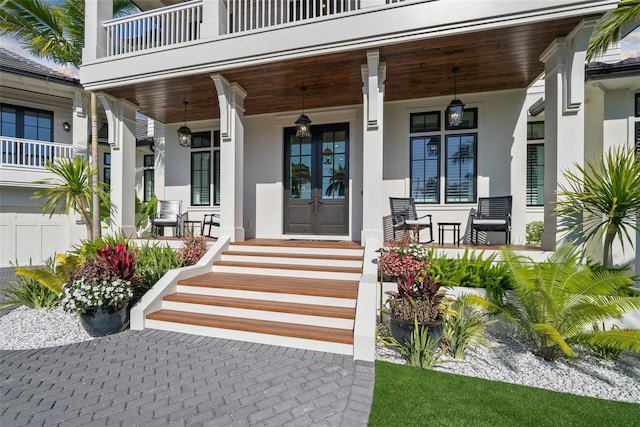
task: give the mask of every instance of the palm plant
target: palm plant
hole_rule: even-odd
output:
[[[640,0],[620,0],[617,8],[606,15],[603,18],[598,24],[591,39],[590,39],[587,51],[587,60],[590,61],[597,56],[605,52],[610,44],[619,40],[621,30],[625,25],[640,21]]]
[[[85,0],[64,0],[60,1],[38,0],[4,0],[0,9],[0,35],[13,37],[19,42],[34,56],[48,59],[60,65],[71,64],[77,68],[82,62],[82,49],[84,45]],[[91,92],[91,130],[92,134],[91,149],[91,164],[96,168],[92,177],[92,191],[94,196],[91,204],[93,236],[99,237],[101,232],[100,223],[100,214],[99,181],[97,172],[98,158],[97,133],[97,106],[95,93]],[[137,10],[136,6],[129,0],[113,0],[113,7],[114,17],[125,15]]]
[[[593,325],[620,318],[629,310],[640,309],[640,296],[621,296],[633,283],[632,277],[624,270],[615,271],[603,269],[596,270],[579,263],[579,254],[573,246],[564,244],[549,259],[541,263],[534,263],[530,258],[516,255],[508,248],[502,248],[503,261],[512,272],[514,279],[514,292],[503,305],[498,305],[473,295],[467,296],[467,302],[500,314],[523,330],[531,339],[535,346],[535,353],[550,361],[562,356],[575,356],[575,345],[594,345],[640,352],[640,329],[619,329],[601,330],[593,329]]]
[[[575,163],[576,173],[567,170],[564,175],[569,182],[569,188],[563,188],[558,193],[556,212],[562,219],[564,223],[561,230],[576,232],[568,236],[568,240],[578,243],[582,240],[601,239],[604,234],[603,264],[610,269],[613,265],[611,252],[614,240],[617,236],[624,248],[625,237],[633,247],[633,240],[628,230],[640,231],[637,221],[637,216],[640,211],[640,159],[636,155],[633,147],[620,147],[611,149],[599,158],[586,162],[585,167]]]
[[[63,285],[67,282],[69,277],[80,264],[80,257],[76,255],[57,254],[54,259],[47,260],[45,264],[45,268],[37,268],[15,267],[15,274],[21,278],[27,278],[37,282],[44,287],[48,289],[56,295],[59,295],[62,291]]]
[[[55,175],[55,177],[35,182],[38,184],[49,185],[53,187],[35,191],[33,198],[45,198],[41,208],[45,213],[49,213],[50,217],[59,211],[68,214],[72,208],[80,214],[86,227],[89,240],[93,240],[94,237],[90,211],[92,195],[91,187],[89,185],[91,178],[96,172],[85,159],[78,157],[73,159],[61,158],[46,164],[46,169]],[[97,197],[108,204],[104,183],[98,183],[97,190]]]

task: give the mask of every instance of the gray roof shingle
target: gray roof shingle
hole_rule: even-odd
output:
[[[73,85],[80,85],[79,79],[74,78],[61,73],[20,55],[0,47],[0,71],[20,75],[51,81]]]

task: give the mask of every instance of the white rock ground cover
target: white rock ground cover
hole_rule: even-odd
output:
[[[440,371],[512,383],[604,399],[640,403],[640,356],[624,352],[618,361],[606,361],[587,355],[580,359],[570,360],[563,359],[551,362],[534,355],[522,342],[523,338],[508,328],[492,328],[486,334],[489,347],[476,347],[475,351],[467,352],[464,360],[441,364],[433,368]],[[82,328],[77,317],[59,309],[45,310],[34,310],[24,307],[18,307],[0,318],[0,350],[32,349],[65,345],[92,339]],[[376,359],[398,363],[404,363],[397,352],[378,343],[376,350]]]

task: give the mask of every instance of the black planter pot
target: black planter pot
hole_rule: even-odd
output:
[[[111,307],[106,309],[100,308],[90,308],[86,313],[80,314],[80,322],[82,326],[88,334],[95,337],[108,335],[116,333],[128,328],[129,324],[129,304],[124,304],[121,308]]]
[[[415,325],[413,321],[409,322],[398,318],[391,314],[390,313],[389,323],[389,327],[391,335],[397,342],[401,344],[410,343]],[[439,319],[434,321],[423,323],[418,323],[418,325],[427,328],[427,336],[434,340],[435,340],[441,337],[443,332],[442,319]]]

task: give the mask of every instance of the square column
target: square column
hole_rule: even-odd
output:
[[[74,156],[88,157],[89,129],[90,108],[88,96],[82,90],[78,89],[73,92],[73,108],[72,125],[72,139]]]
[[[560,226],[560,219],[554,215],[557,198],[556,191],[569,186],[563,174],[567,170],[575,170],[574,164],[583,164],[585,148],[584,127],[584,92],[586,48],[596,20],[584,20],[565,38],[556,39],[540,56],[540,60],[545,63],[545,149],[544,231],[542,235],[542,250],[554,250],[563,239],[558,233]],[[579,233],[580,229],[573,231]]]
[[[237,83],[229,83],[220,73],[211,76],[217,92],[220,110],[220,136],[221,140],[220,155],[220,174],[221,178],[220,197],[220,211],[221,215],[220,234],[230,236],[231,241],[243,241],[245,233],[243,225],[243,177],[244,155],[244,100],[247,94]]]
[[[107,38],[107,34],[102,24],[105,21],[113,18],[113,0],[85,0],[85,8],[84,47],[82,51],[82,56],[83,62],[94,60],[106,56]]]
[[[135,209],[136,139],[135,135],[136,121],[135,114],[137,110],[136,106],[120,99],[115,99],[103,94],[97,94],[98,98],[104,107],[108,123],[109,144],[111,148],[111,177],[110,200],[112,210],[111,215],[111,233],[121,232],[128,237],[136,236],[135,217]]]
[[[362,64],[361,69],[363,84],[363,105],[364,111],[363,130],[363,228],[360,240],[364,242],[370,239],[375,239],[382,243],[384,238],[383,233],[383,199],[381,190],[383,185],[383,118],[384,96],[386,73],[386,64],[380,61],[379,52],[376,50],[367,52],[367,64]]]

